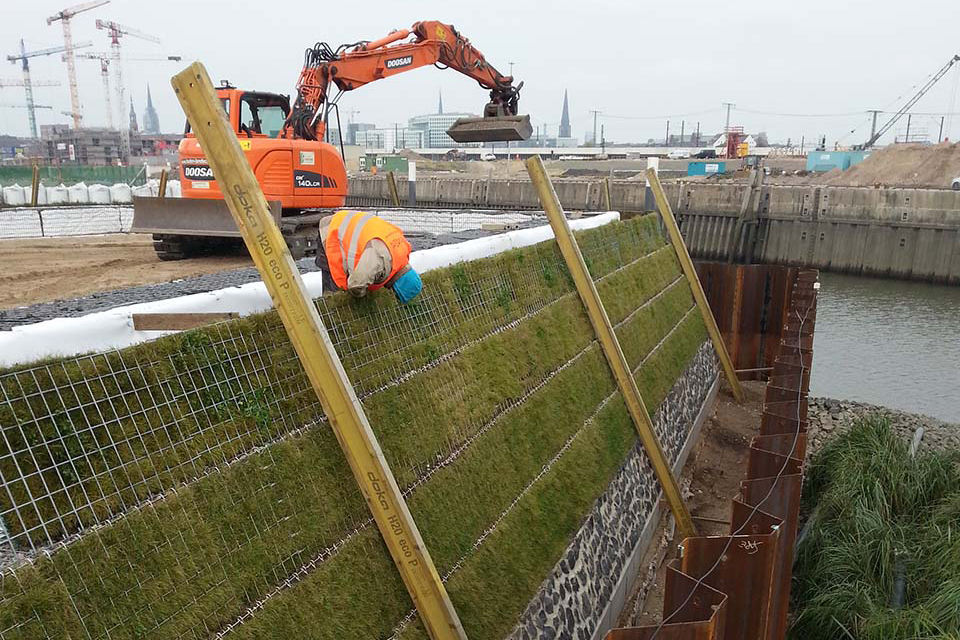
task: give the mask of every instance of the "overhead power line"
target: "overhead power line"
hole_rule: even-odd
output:
[[[844,113],[816,113],[812,114],[790,113],[785,113],[756,110],[739,107],[734,107],[734,110],[746,113],[764,115],[783,117],[805,117],[820,118],[843,117],[851,117],[862,116],[864,111]]]
[[[600,115],[601,118],[606,119],[639,120],[662,120],[666,119],[691,117],[716,112],[716,108],[712,108],[699,111],[679,114],[657,115],[650,116],[632,115],[618,115],[608,114],[604,112]]]

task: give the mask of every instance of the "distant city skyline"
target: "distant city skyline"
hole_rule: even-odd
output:
[[[568,87],[570,132],[591,131],[594,109],[610,143],[663,138],[667,119],[676,132],[684,120],[688,131],[700,122],[702,131],[721,131],[726,118],[723,102],[732,102],[731,121],[751,131],[767,131],[772,141],[827,138],[829,144],[862,142],[870,133],[869,109],[894,110],[956,50],[956,20],[931,19],[921,28],[906,30],[891,15],[901,5],[879,0],[868,5],[810,0],[801,12],[775,3],[746,0],[734,8],[696,0],[683,8],[608,2],[590,6],[559,0],[546,15],[538,3],[494,3],[482,13],[470,5],[424,0],[412,14],[407,4],[384,4],[375,11],[345,9],[319,27],[314,20],[288,21],[299,5],[291,0],[277,0],[256,18],[256,40],[236,34],[250,34],[250,20],[235,2],[167,0],[158,12],[132,0],[117,0],[74,19],[74,41],[93,41],[93,50],[106,50],[108,35],[93,26],[95,18],[114,20],[161,38],[161,45],[129,37],[121,43],[124,57],[182,55],[182,63],[127,61],[123,73],[139,114],[145,113],[143,89],[148,83],[163,131],[179,132],[184,119],[168,82],[171,75],[194,60],[202,60],[215,80],[223,78],[242,88],[292,94],[305,48],[320,40],[336,44],[376,38],[420,19],[437,18],[453,24],[503,73],[510,69],[523,83],[520,110],[531,115],[534,130],[559,133],[563,93]],[[356,111],[356,119],[385,126],[434,111],[442,96],[444,110],[480,113],[488,93],[462,74],[429,67],[368,84],[342,98],[340,109]],[[30,50],[62,45],[62,31],[44,20],[64,7],[62,0],[36,0],[6,13],[0,28],[0,55],[14,54],[22,37]],[[65,67],[56,55],[31,60],[33,79],[59,81],[60,87],[37,87],[36,103],[52,106],[37,113],[40,125],[69,120],[59,112],[70,109]],[[914,107],[913,130],[927,129],[935,140],[941,115],[960,111],[955,95],[956,69]],[[100,64],[78,59],[79,94],[86,126],[106,125]],[[918,0],[911,7],[917,16],[957,16],[956,0]],[[0,107],[0,133],[27,135],[26,110]],[[0,103],[23,103],[23,88],[0,88]],[[960,136],[960,117],[944,115],[945,136]],[[517,39],[501,18],[509,10],[513,24],[525,24],[525,38]],[[644,30],[641,47],[634,28],[640,22],[664,27]],[[879,142],[885,143],[904,133],[900,125]],[[573,39],[577,46],[559,48],[545,45]],[[3,77],[20,78],[19,70],[11,65]],[[756,50],[776,43],[760,60]]]

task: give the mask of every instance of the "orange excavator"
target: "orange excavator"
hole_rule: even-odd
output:
[[[490,95],[481,118],[460,118],[446,132],[456,143],[527,140],[532,132],[529,116],[518,115],[519,93],[523,83],[513,85],[513,77],[500,74],[453,26],[435,21],[423,21],[374,41],[365,41],[333,47],[322,41],[306,51],[292,107],[288,97],[279,94],[241,90],[223,82],[216,92],[295,258],[316,251],[317,225],[327,209],[343,207],[347,192],[347,176],[340,142],[339,148],[327,141],[331,115],[339,120],[338,102],[344,93],[385,78],[428,65],[454,69],[476,80]],[[188,123],[185,136],[179,146],[182,198],[135,198],[133,232],[153,233],[155,250],[161,259],[174,260],[214,251],[226,245],[236,245],[239,237],[214,176]]]

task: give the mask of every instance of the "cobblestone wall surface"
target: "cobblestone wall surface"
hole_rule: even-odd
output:
[[[639,441],[611,484],[597,501],[562,558],[525,611],[509,640],[538,640],[546,638],[591,638],[624,571],[628,570],[629,556],[639,541],[659,494],[658,483]],[[706,399],[719,370],[712,344],[707,340],[654,415],[654,424],[666,453],[673,462],[677,460],[692,426]]]

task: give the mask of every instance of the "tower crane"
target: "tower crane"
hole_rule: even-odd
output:
[[[104,52],[84,52],[78,56],[84,59],[97,60],[100,62],[102,81],[103,81],[104,97],[106,110],[107,126],[110,130],[114,128],[113,119],[113,114],[110,94],[109,65],[112,58],[111,54]],[[178,62],[182,60],[182,57],[173,55],[165,56],[149,56],[125,57],[125,61],[155,61],[160,62],[169,61]]]
[[[7,87],[23,87],[25,83],[23,80],[9,79],[0,79],[0,89]],[[38,87],[54,87],[62,85],[59,81],[32,81],[31,86],[35,88]]]
[[[28,111],[28,117],[31,134],[33,138],[39,138],[38,134],[29,65],[29,59],[35,57],[51,55],[65,51],[65,47],[54,47],[31,52],[27,52],[25,48],[24,42],[21,38],[20,45],[20,54],[8,55],[7,59],[14,64],[18,62],[22,62],[23,78],[23,85],[25,90],[26,100],[25,106]],[[87,41],[79,44],[73,45],[73,49],[85,48],[91,46],[91,42]]]
[[[71,114],[74,129],[80,128],[82,117],[79,99],[74,53],[71,29],[71,19],[77,14],[108,4],[111,0],[95,0],[67,8],[46,19],[48,26],[59,20],[62,24],[64,43],[64,59],[67,66],[71,105]]]
[[[21,104],[0,103],[0,108],[12,108],[16,109],[27,108],[29,107],[27,105]],[[54,108],[49,105],[42,105],[34,104],[29,108],[36,109],[46,109],[51,110]]]
[[[155,43],[161,43],[159,38],[119,24],[115,22],[96,19],[96,29],[107,30],[111,41],[111,61],[114,67],[115,89],[118,99],[118,107],[121,111],[119,122],[120,138],[120,157],[123,162],[127,162],[130,155],[130,133],[129,124],[122,116],[122,110],[125,103],[124,97],[125,93],[122,78],[122,72],[120,52],[120,37],[127,35]]]
[[[876,117],[877,111],[873,112],[874,122],[870,138],[864,143],[857,148],[862,149],[869,149],[904,115],[951,69],[953,65],[960,61],[960,53],[949,59],[946,64],[937,71],[887,122],[879,129],[875,129]]]

